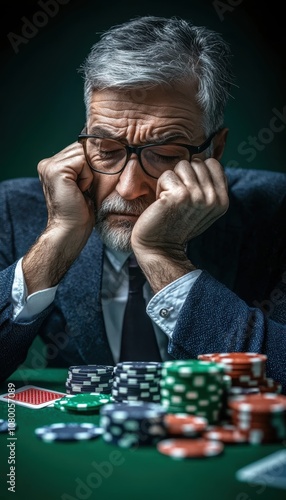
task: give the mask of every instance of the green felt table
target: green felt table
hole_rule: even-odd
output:
[[[60,422],[88,422],[99,423],[99,414],[78,414],[62,412],[51,406],[35,410],[15,405],[17,427],[15,445],[16,489],[15,493],[8,491],[7,476],[9,469],[8,460],[9,452],[7,434],[0,434],[0,448],[1,470],[0,499],[39,500],[85,500],[89,499],[106,500],[153,500],[157,499],[174,500],[181,498],[196,500],[278,500],[286,498],[285,490],[275,488],[268,484],[261,486],[239,482],[234,475],[238,469],[285,447],[285,443],[261,445],[226,445],[222,455],[215,457],[199,459],[175,460],[159,453],[154,446],[134,449],[124,449],[104,442],[103,437],[87,441],[46,443],[37,438],[34,431],[38,427],[48,424]],[[14,373],[9,380],[15,383],[16,389],[28,384],[65,392],[66,369],[46,369],[44,370],[21,370]],[[0,418],[7,419],[7,403],[0,401]],[[8,392],[8,380],[0,385],[1,394]]]

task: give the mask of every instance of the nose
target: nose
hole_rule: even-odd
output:
[[[153,181],[143,170],[139,162],[138,156],[134,152],[129,160],[124,169],[119,176],[118,182],[116,188],[116,190],[121,197],[127,200],[135,199],[141,196],[148,195],[152,189],[150,182],[150,180]]]

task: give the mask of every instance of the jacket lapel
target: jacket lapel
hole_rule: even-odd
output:
[[[60,284],[57,293],[61,308],[66,320],[68,329],[81,356],[84,364],[114,364],[105,329],[101,301],[101,289],[103,262],[103,245],[96,231],[94,229],[86,245],[78,258],[71,267]]]

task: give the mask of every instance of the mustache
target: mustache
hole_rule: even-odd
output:
[[[130,214],[140,216],[149,205],[149,201],[139,198],[132,200],[125,200],[118,195],[112,195],[104,200],[101,206],[98,210],[96,216],[97,214],[97,220],[102,220],[111,213],[126,214],[126,215]]]

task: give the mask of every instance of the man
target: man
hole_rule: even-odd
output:
[[[280,305],[286,300],[277,281],[286,282],[285,276],[270,266],[275,233],[273,224],[286,191],[286,178],[284,174],[237,169],[224,170],[220,163],[228,132],[224,125],[224,109],[231,91],[230,49],[218,34],[183,20],[143,17],[110,29],[92,49],[82,68],[85,78],[86,125],[78,140],[51,158],[43,160],[38,165],[39,179],[22,179],[3,182],[1,193],[0,287],[1,335],[1,378],[8,377],[25,359],[32,342],[38,334],[49,345],[54,345],[54,354],[46,357],[50,366],[69,366],[73,364],[114,364],[131,356],[123,324],[128,291],[128,256],[134,256],[147,279],[144,290],[148,313],[154,324],[153,348],[142,359],[194,358],[203,352],[246,351],[266,352],[268,356],[267,374],[285,385],[286,327]],[[134,326],[133,359],[140,359],[140,331],[140,318]],[[274,319],[279,294],[279,322]]]

